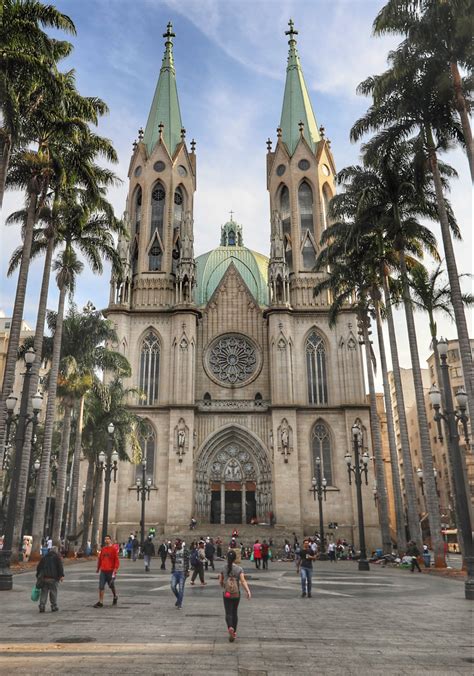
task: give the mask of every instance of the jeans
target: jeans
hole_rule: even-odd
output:
[[[262,561],[263,569],[268,569],[268,559],[269,559],[268,555],[263,555],[262,557]]]
[[[306,593],[310,594],[312,585],[312,569],[303,567],[301,567],[300,570],[302,593]]]
[[[172,573],[171,580],[171,589],[177,600],[177,605],[182,608],[184,593],[185,579],[186,579],[184,571],[176,571]]]
[[[48,594],[50,600],[51,608],[57,608],[57,599],[58,581],[50,578],[43,579],[40,597],[39,607],[44,609],[46,605],[48,598]]]
[[[149,555],[144,554],[144,560],[145,570],[147,570],[150,568],[151,556]]]
[[[224,596],[223,598],[225,611],[225,615],[226,623],[228,628],[232,627],[235,631],[237,629],[238,619],[237,613],[238,607],[240,601],[240,597],[234,598],[227,598]]]
[[[161,557],[161,570],[166,570],[165,564],[166,558],[166,554],[164,555],[160,555]]]
[[[132,552],[132,560],[135,561],[137,560],[138,554],[138,549],[133,549]]]

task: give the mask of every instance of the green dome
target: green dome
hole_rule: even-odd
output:
[[[233,245],[220,246],[196,258],[197,283],[195,293],[196,303],[200,306],[206,305],[222,279],[231,263],[233,263],[245,282],[250,292],[259,305],[268,305],[268,289],[267,285],[268,273],[268,258],[243,246]]]

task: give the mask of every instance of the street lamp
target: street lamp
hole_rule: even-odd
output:
[[[141,531],[141,546],[143,547],[145,536],[145,500],[150,499],[150,495],[152,483],[152,479],[150,477],[146,478],[146,460],[143,460],[142,465],[142,478],[137,477],[136,481],[137,501],[141,498],[141,519],[140,523]]]
[[[316,495],[318,500],[319,508],[320,536],[320,552],[319,556],[320,560],[327,560],[328,558],[325,548],[325,536],[324,532],[323,509],[322,502],[327,500],[326,499],[327,479],[321,476],[321,460],[318,456],[315,463],[316,465],[316,476],[312,478],[312,487],[309,491],[313,493],[313,499],[316,500]]]
[[[107,448],[107,454],[102,451],[99,454],[99,470],[104,472],[105,491],[104,494],[103,521],[102,537],[101,542],[103,547],[104,546],[108,528],[108,520],[109,498],[111,477],[113,472],[114,484],[116,481],[116,477],[118,466],[118,461],[119,457],[117,451],[112,452],[113,442],[113,438],[115,427],[111,421],[107,428],[108,433]]]
[[[472,535],[471,508],[466,488],[464,462],[459,443],[458,422],[462,423],[465,440],[468,444],[468,432],[467,425],[468,417],[466,413],[467,396],[463,388],[456,393],[458,410],[454,409],[447,359],[448,344],[446,340],[442,339],[438,343],[438,349],[441,361],[441,372],[445,406],[445,410],[441,413],[441,394],[438,388],[434,385],[430,388],[429,397],[435,412],[434,418],[437,423],[439,440],[443,440],[440,420],[444,421],[447,439],[448,452],[451,462],[453,478],[457,525],[462,534],[464,564],[467,570],[467,577],[465,583],[465,599],[474,600],[474,552]]]
[[[365,478],[365,484],[368,484],[367,478],[368,472],[369,455],[366,450],[360,457],[360,451],[362,450],[363,436],[362,431],[356,422],[352,427],[352,434],[354,458],[354,464],[352,464],[352,456],[349,450],[345,456],[348,472],[349,484],[352,484],[351,474],[353,473],[355,478],[358,512],[358,520],[360,544],[360,557],[358,567],[359,570],[368,571],[370,567],[367,559],[364,524],[362,496],[361,485],[362,487],[362,474]]]
[[[31,374],[31,369],[36,357],[36,352],[31,346],[23,355],[25,366],[24,380],[21,398],[20,411],[16,420],[15,443],[15,452],[10,489],[3,547],[0,551],[0,590],[10,590],[12,586],[12,575],[10,569],[10,560],[12,551],[14,530],[16,517],[21,469],[23,461],[23,450],[27,426],[31,423],[33,427],[32,438],[34,437],[39,413],[42,407],[43,399],[41,393],[37,392],[31,399],[33,414],[27,415]],[[12,416],[16,402],[12,402],[14,397],[9,396],[9,404]]]

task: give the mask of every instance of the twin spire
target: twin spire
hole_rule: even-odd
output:
[[[282,140],[286,145],[290,154],[293,154],[302,135],[313,151],[320,138],[315,116],[309,96],[296,46],[296,31],[290,18],[289,29],[285,34],[289,36],[289,49],[285,88],[280,126]],[[161,134],[170,155],[174,154],[176,147],[182,140],[182,123],[177,90],[173,53],[173,39],[175,35],[170,21],[163,36],[165,40],[165,50],[158,80],[143,138],[150,156]]]

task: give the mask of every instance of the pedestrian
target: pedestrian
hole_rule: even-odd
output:
[[[47,536],[46,545],[49,551],[53,546],[53,542],[51,537],[49,536]]]
[[[151,559],[155,554],[155,548],[153,542],[153,536],[149,535],[145,542],[143,544],[142,549],[144,561],[145,568],[145,572],[150,572],[150,565]]]
[[[39,612],[44,614],[47,601],[49,597],[51,608],[51,612],[59,611],[57,601],[58,583],[64,579],[64,570],[62,560],[58,553],[57,547],[52,546],[45,555],[39,562],[36,569],[36,575],[37,581],[36,585],[41,591],[39,603]]]
[[[302,592],[301,596],[302,598],[307,597],[311,599],[313,562],[316,558],[315,554],[313,553],[308,540],[304,539],[303,547],[300,552],[299,569],[301,581]]]
[[[328,553],[329,559],[331,563],[336,562],[336,546],[334,542],[330,542],[328,545]]]
[[[288,540],[286,538],[284,547],[285,557],[286,560],[291,560],[291,547]]]
[[[408,544],[406,555],[411,557],[411,573],[413,573],[416,566],[418,572],[422,572],[418,562],[418,557],[420,556],[420,552],[414,540],[410,540]]]
[[[102,608],[103,604],[105,585],[107,584],[112,592],[113,596],[113,605],[117,605],[118,599],[115,586],[115,579],[120,563],[116,548],[113,546],[111,536],[105,535],[105,543],[100,552],[97,563],[97,573],[99,573],[99,598],[98,603],[94,604],[94,608]]]
[[[139,541],[135,534],[132,540],[132,561],[136,561],[138,557],[139,547]]]
[[[221,538],[217,538],[216,541],[217,556],[218,558],[222,558],[222,542]]]
[[[260,569],[261,565],[262,557],[262,544],[258,542],[260,541],[257,539],[254,544],[253,549],[254,559],[255,565],[257,569]]]
[[[199,575],[201,586],[205,586],[206,584],[204,577],[204,564],[206,556],[205,555],[204,542],[200,541],[198,545],[194,547],[191,553],[191,564],[193,568],[193,572],[190,585],[194,586],[196,577]]]
[[[219,576],[219,582],[223,590],[223,600],[224,604],[226,621],[230,642],[235,641],[238,622],[238,607],[240,600],[240,585],[242,585],[249,600],[251,599],[251,593],[242,568],[235,564],[236,557],[234,551],[230,550],[227,555],[227,562]]]
[[[128,559],[131,559],[132,554],[133,542],[133,535],[130,535],[127,542],[125,549],[126,549],[126,554]]]
[[[268,570],[269,550],[269,546],[266,541],[267,540],[263,540],[262,547],[262,568]]]
[[[212,568],[213,572],[215,570],[214,561],[214,556],[216,550],[212,539],[208,537],[206,541],[205,548],[205,554],[206,558],[205,565],[206,572],[208,569],[208,564]]]
[[[171,581],[171,589],[176,598],[175,608],[181,609],[183,604],[185,581],[189,574],[189,552],[185,546],[185,544],[181,539],[177,538],[174,546],[170,552],[170,556],[172,568]]]
[[[161,560],[161,565],[160,569],[162,570],[166,570],[166,568],[165,564],[168,552],[168,548],[167,544],[165,540],[163,540],[158,549],[158,555],[160,556]]]

